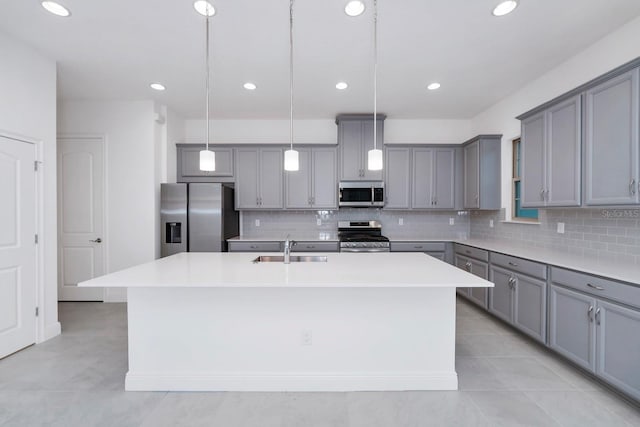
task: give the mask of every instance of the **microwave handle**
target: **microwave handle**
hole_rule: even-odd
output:
[[[375,203],[375,188],[372,184],[371,189],[371,204],[374,205]]]

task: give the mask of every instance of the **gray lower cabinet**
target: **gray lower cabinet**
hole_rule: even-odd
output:
[[[639,81],[639,72],[637,68],[609,80],[586,91],[585,96],[586,112],[585,116],[586,182],[586,205],[621,205],[638,203],[640,186],[639,181],[639,134],[640,121],[639,104],[640,100]]]
[[[640,315],[640,311],[601,299],[594,296],[554,284],[550,285],[549,317],[550,333],[549,346],[560,354],[636,399],[640,399]],[[595,287],[593,292],[599,292]],[[635,290],[640,294],[640,288]]]
[[[373,134],[374,124],[373,115],[339,115],[336,120],[338,127],[338,141],[340,152],[340,180],[349,181],[383,181],[383,170],[377,171],[368,170],[367,165],[367,161],[368,151],[374,148]],[[384,120],[386,116],[382,115],[378,115],[376,122],[377,144],[378,149],[383,149]]]
[[[282,209],[284,205],[283,196],[283,150],[279,148],[236,148],[236,168],[235,193],[237,210],[248,209]]]
[[[489,280],[489,266],[488,262],[489,256],[487,251],[480,249],[459,244],[455,244],[455,259],[454,264],[459,268],[486,280]],[[486,309],[488,304],[488,288],[458,288],[458,293],[466,297],[471,301]]]
[[[200,151],[205,149],[205,144],[176,144],[176,154],[177,158],[176,171],[176,182],[180,183],[201,182],[233,182],[234,172],[233,149],[230,147],[210,146],[209,149],[215,152],[216,164],[216,171],[201,171],[199,167],[199,159]]]
[[[570,206],[580,206],[581,202],[581,96],[578,95],[548,108],[541,112],[522,120],[521,167],[522,192],[521,197],[523,207]]]
[[[336,148],[330,148],[304,148],[298,149],[299,155],[299,171],[285,171],[286,193],[286,208],[291,209],[337,209],[337,161]]]
[[[489,292],[489,311],[541,342],[546,342],[546,292],[547,284],[545,280],[534,278],[510,269],[497,266],[492,263],[490,276],[494,286]]]
[[[496,210],[501,208],[500,195],[501,183],[500,179],[501,165],[501,135],[480,135],[463,143],[464,169],[464,195],[463,200],[465,209],[475,209]]]
[[[401,241],[390,241],[390,252],[422,252],[430,256],[438,259],[442,261],[446,261],[447,242],[439,242]]]
[[[339,241],[296,241],[292,249],[292,252],[339,252]]]
[[[245,240],[241,241],[235,240],[228,240],[228,252],[278,252],[282,251],[281,242],[279,241],[249,241]]]

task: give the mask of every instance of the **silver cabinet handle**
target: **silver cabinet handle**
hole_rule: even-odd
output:
[[[543,202],[544,200],[544,196],[545,190],[543,189],[541,189],[540,193],[540,197]]]
[[[593,322],[593,315],[592,315],[594,307],[593,306],[589,306],[588,311],[588,317],[590,322]]]
[[[102,241],[102,240],[99,236],[97,239],[93,240],[88,240],[91,242],[97,243],[101,243]]]
[[[631,195],[635,195],[635,179],[631,179],[631,181],[629,185],[629,191]]]
[[[516,267],[518,266],[518,264],[513,262],[508,262],[509,265]]]
[[[422,249],[423,247],[419,245],[418,246],[414,246],[414,249]]]
[[[469,250],[465,250],[465,253],[469,254],[472,252]]]
[[[596,324],[599,325],[601,324],[600,313],[601,309],[599,308],[598,308],[595,313]]]
[[[592,283],[587,283],[587,286],[593,289],[600,291],[605,290],[605,288],[591,284]]]

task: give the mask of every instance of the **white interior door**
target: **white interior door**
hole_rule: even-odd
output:
[[[36,332],[36,254],[35,231],[36,218],[35,213],[35,145],[3,137],[0,137],[0,359],[35,342]]]
[[[58,297],[59,301],[103,301],[103,288],[78,288],[77,283],[104,274],[104,142],[102,138],[63,138],[58,140],[58,213],[59,242],[58,259],[59,264]]]

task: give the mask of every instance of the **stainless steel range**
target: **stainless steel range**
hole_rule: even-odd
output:
[[[338,228],[341,252],[390,252],[389,239],[381,234],[381,223],[378,221],[338,221]]]

